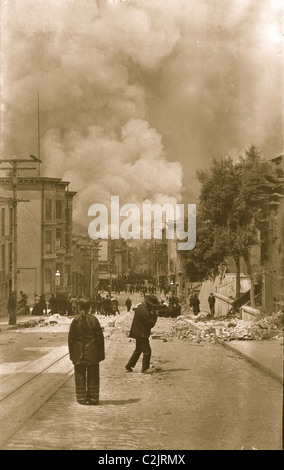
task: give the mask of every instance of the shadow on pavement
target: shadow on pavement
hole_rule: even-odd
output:
[[[154,370],[150,370],[146,372],[148,375],[152,374],[167,373],[183,371],[191,371],[191,369],[189,368],[185,368],[167,369],[157,368]]]
[[[122,405],[132,403],[136,403],[140,401],[139,397],[138,399],[119,400],[100,400],[99,404],[102,405]]]

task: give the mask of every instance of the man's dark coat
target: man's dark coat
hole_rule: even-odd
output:
[[[158,314],[151,311],[147,308],[146,304],[142,303],[133,311],[135,311],[131,327],[129,336],[135,339],[143,337],[149,338],[151,333],[151,329],[155,326],[158,316]]]
[[[82,315],[77,315],[73,320],[70,327],[68,338],[69,356],[74,365],[83,364],[89,365],[94,365],[105,359],[104,336],[99,322],[97,318],[90,314],[86,314],[86,325],[83,329],[83,320]]]

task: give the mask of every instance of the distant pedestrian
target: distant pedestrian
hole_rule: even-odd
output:
[[[28,297],[21,289],[20,293],[21,299],[20,297],[19,304],[19,309],[22,310],[24,315],[29,315],[30,311],[28,306],[27,305]]]
[[[99,293],[96,297],[95,306],[95,311],[97,314],[101,314],[102,304],[102,299],[100,294]]]
[[[128,297],[125,303],[125,304],[127,308],[127,312],[129,312],[131,308],[132,304],[132,302],[130,298]]]
[[[38,315],[47,315],[47,306],[46,302],[45,295],[41,295],[40,298],[38,305]]]
[[[105,314],[106,316],[110,316],[112,312],[112,308],[111,297],[110,299],[109,295],[106,295],[105,301],[104,302],[104,306]]]
[[[36,301],[32,310],[32,315],[40,316],[43,315],[47,314],[47,307],[44,294],[37,298],[36,296],[35,298]],[[36,295],[37,297],[37,294],[35,294]]]
[[[54,294],[51,294],[51,296],[49,300],[49,304],[50,310],[51,315],[55,314],[57,311],[57,302],[55,297]]]
[[[38,294],[36,293],[34,293],[34,305],[38,303],[39,303],[40,298]]]
[[[116,313],[120,314],[118,303],[118,302],[117,298],[112,298],[111,301],[111,314],[116,315]]]
[[[70,301],[71,303],[72,311],[72,315],[75,316],[78,314],[78,308],[79,300],[77,296],[73,295]]]
[[[198,314],[200,311],[200,301],[197,295],[198,294],[194,294],[193,301],[192,299],[193,307],[192,306],[194,315],[198,315]]]
[[[68,340],[69,356],[74,365],[76,395],[78,403],[85,405],[98,405],[99,401],[100,375],[99,372],[99,363],[105,359],[105,355],[104,338],[101,326],[97,318],[93,315],[89,313],[91,304],[87,297],[79,298],[79,314],[72,320],[69,331]]]
[[[208,300],[210,311],[211,316],[213,317],[215,313],[215,297],[213,293],[210,293],[209,298],[208,296]]]
[[[125,367],[126,371],[132,372],[132,370],[135,366],[141,354],[143,354],[141,372],[144,373],[150,368],[151,350],[149,340],[151,329],[155,326],[158,316],[158,311],[160,303],[155,295],[151,294],[152,295],[145,295],[145,301],[139,305],[134,311],[135,311],[129,335],[132,338],[136,339],[136,346],[134,351]]]

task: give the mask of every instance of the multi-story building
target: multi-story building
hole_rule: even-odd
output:
[[[122,285],[127,274],[128,270],[128,258],[127,243],[122,239],[106,239],[102,240],[99,240],[99,253],[98,257],[99,263],[99,287],[109,290],[114,288],[114,286],[118,287]]]
[[[151,269],[151,275],[153,280],[157,287],[167,290],[169,284],[168,273],[168,245],[167,241],[164,236],[162,240],[151,239],[150,251]]]
[[[123,239],[112,239],[108,241],[108,254],[109,268],[114,275],[115,275],[116,283],[120,284],[125,277],[128,272],[128,249],[127,242]]]
[[[163,229],[162,235],[162,239],[157,240],[153,239],[151,241],[151,261],[152,275],[155,280],[156,285],[165,290],[169,289],[179,297],[184,296],[185,284],[185,275],[182,256],[178,249],[178,239],[167,239],[165,229]]]
[[[168,267],[168,284],[170,288],[175,294],[178,297],[182,297],[185,293],[185,273],[183,259],[181,254],[178,249],[178,239],[171,239],[167,241],[167,245]]]
[[[33,176],[19,176],[17,181],[17,282],[18,290],[23,290],[28,296],[28,302],[32,305],[34,293],[49,295],[58,291],[71,290],[72,286],[71,266],[72,254],[72,210],[73,198],[77,192],[69,191],[69,182],[56,178]],[[12,176],[0,177],[0,188],[7,196],[12,197]],[[59,275],[60,283],[56,287],[56,271]]]
[[[3,316],[7,314],[7,303],[10,293],[12,289],[12,251],[13,247],[12,230],[12,204],[11,200],[0,196],[0,316]]]
[[[100,248],[98,240],[92,240],[85,236],[74,236],[72,240],[72,291],[75,295],[80,296],[85,295],[91,297],[96,296],[98,290],[99,276],[98,252]]]

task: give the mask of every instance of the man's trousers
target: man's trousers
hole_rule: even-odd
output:
[[[78,403],[83,404],[89,403],[94,405],[98,404],[99,400],[99,387],[100,383],[99,372],[99,363],[91,366],[83,364],[77,365],[74,366],[75,374],[75,379],[76,395]]]
[[[128,368],[134,368],[142,352],[143,356],[142,361],[142,367],[141,371],[143,372],[149,369],[150,365],[151,353],[151,349],[149,341],[149,339],[145,337],[140,337],[136,339],[136,347],[126,366]]]

